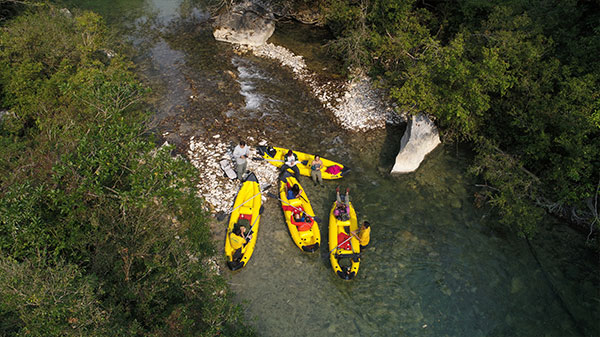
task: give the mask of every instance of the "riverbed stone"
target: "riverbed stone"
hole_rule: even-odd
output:
[[[215,21],[215,29],[212,33],[216,40],[232,43],[253,46],[259,46],[264,44],[273,33],[275,29],[275,22],[273,14],[261,6],[250,1],[246,1],[236,5],[229,11],[218,16]]]
[[[511,294],[514,294],[519,292],[523,289],[524,285],[522,280],[518,277],[514,277],[511,281]]]
[[[410,173],[416,170],[424,159],[426,155],[436,148],[441,142],[439,137],[439,133],[433,122],[425,114],[414,115],[409,121],[407,128],[401,140],[401,146],[394,165],[391,171],[392,174]]]

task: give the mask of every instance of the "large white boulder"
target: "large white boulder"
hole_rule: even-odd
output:
[[[215,21],[215,28],[213,35],[217,41],[221,41],[252,46],[260,46],[264,44],[273,33],[275,29],[275,23],[273,14],[262,7],[249,1],[235,5],[230,11],[218,16]]]
[[[438,131],[433,122],[425,115],[420,114],[414,116],[409,120],[407,128],[401,140],[401,146],[391,173],[396,174],[412,172],[416,170],[427,154],[437,147],[441,143]]]

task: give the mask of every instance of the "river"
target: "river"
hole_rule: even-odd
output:
[[[201,1],[179,0],[86,0],[70,2],[99,13],[131,42],[139,72],[153,89],[155,114],[151,126],[161,134],[169,133],[169,142],[183,146],[191,136],[219,133],[228,141],[235,142],[241,137],[265,138],[277,145],[320,154],[351,167],[351,173],[340,181],[326,181],[325,188],[313,187],[307,178],[302,180],[318,217],[325,218],[335,196],[335,186],[348,187],[360,220],[369,220],[373,226],[371,243],[364,253],[357,279],[345,282],[332,273],[325,243],[315,255],[303,253],[291,242],[278,202],[267,200],[255,253],[247,267],[236,273],[224,272],[238,300],[245,305],[247,321],[263,336],[599,336],[599,262],[592,249],[584,245],[585,238],[550,218],[531,244],[499,226],[495,213],[487,208],[476,208],[473,204],[476,181],[466,173],[472,155],[463,147],[441,146],[430,154],[415,173],[394,177],[389,174],[405,126],[393,126],[364,133],[347,132],[337,126],[331,113],[325,110],[306,85],[295,80],[292,73],[270,60],[234,53],[231,45],[214,41],[207,11]],[[336,66],[319,47],[327,35],[323,30],[294,24],[281,24],[271,40],[305,56],[309,67],[327,73]],[[326,244],[327,224],[321,224],[321,232]],[[222,247],[223,232],[216,230],[215,236]],[[332,80],[340,77],[331,71]]]

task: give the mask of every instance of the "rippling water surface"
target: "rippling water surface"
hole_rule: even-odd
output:
[[[499,227],[494,212],[473,207],[474,182],[465,172],[471,158],[468,151],[450,146],[442,146],[431,153],[416,173],[395,177],[388,176],[404,127],[394,126],[364,134],[349,133],[339,129],[305,85],[294,80],[292,74],[271,61],[233,53],[230,45],[213,41],[208,13],[200,2],[179,0],[125,1],[76,1],[79,6],[92,9],[105,16],[108,22],[123,30],[137,50],[136,63],[156,94],[156,112],[154,124],[161,133],[167,131],[176,134],[176,142],[198,134],[224,133],[225,140],[235,142],[239,136],[268,139],[277,145],[319,154],[352,167],[352,171],[344,180],[326,181],[325,188],[314,187],[308,178],[301,178],[318,217],[326,220],[337,186],[348,187],[360,221],[369,220],[373,225],[371,243],[364,254],[357,278],[350,282],[340,280],[332,272],[327,256],[327,223],[320,224],[324,243],[317,254],[302,253],[291,241],[278,202],[267,200],[255,252],[247,267],[238,272],[226,274],[239,300],[245,302],[249,320],[263,336],[562,336],[599,335],[598,258],[583,246],[581,236],[549,220],[547,227],[530,245]],[[317,29],[288,25],[280,26],[272,39],[307,57],[307,63],[317,71],[325,72],[336,67],[319,46],[326,33]],[[221,246],[225,226],[215,232]]]

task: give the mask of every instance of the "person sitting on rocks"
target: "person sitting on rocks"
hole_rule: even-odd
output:
[[[299,176],[300,174],[299,169],[297,166],[297,161],[298,161],[297,157],[293,152],[292,150],[289,150],[284,158],[285,162],[282,166],[281,169],[281,173],[285,172],[288,168],[293,170],[296,180],[299,180]]]

